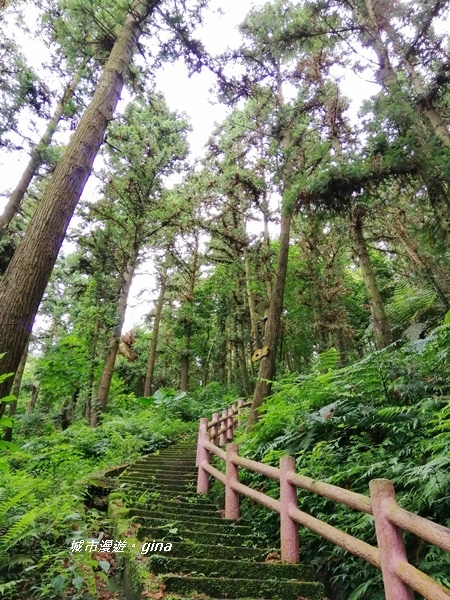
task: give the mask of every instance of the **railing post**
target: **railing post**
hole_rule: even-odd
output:
[[[234,443],[229,443],[226,447],[226,477],[225,500],[225,519],[239,519],[239,493],[232,489],[231,485],[233,481],[238,481],[238,466],[233,464],[232,461],[233,456],[238,455],[238,446]]]
[[[204,446],[204,442],[209,440],[208,429],[208,418],[200,418],[199,437],[197,451],[197,464],[198,468],[197,491],[198,494],[207,494],[209,487],[209,473],[203,469],[202,465],[205,460],[209,464],[209,451]]]
[[[225,408],[222,412],[222,420],[220,430],[220,445],[223,446],[226,444],[227,438],[226,432],[228,411]]]
[[[282,562],[291,563],[299,563],[299,546],[298,525],[289,515],[289,508],[292,506],[297,507],[297,496],[296,487],[288,481],[287,477],[289,472],[295,472],[295,458],[286,455],[280,458],[280,532],[281,558]]]
[[[217,445],[217,439],[218,427],[217,425],[219,417],[218,413],[213,413],[212,417],[212,421],[216,423],[212,426],[210,431],[211,441],[214,445]]]
[[[242,398],[238,400],[237,405],[237,410],[238,416],[237,425],[240,427],[242,425],[242,421],[241,417],[243,406],[244,401]]]
[[[236,418],[237,410],[237,405],[235,402],[232,406],[232,434],[233,434],[232,438],[234,438],[234,434],[237,426]]]
[[[227,440],[232,440],[233,438],[233,423],[234,425],[233,417],[233,413],[232,408],[229,408],[227,412],[228,419],[227,420],[227,426],[226,424],[227,429],[226,434]]]
[[[376,532],[386,599],[387,600],[413,600],[414,597],[412,589],[404,583],[395,573],[395,568],[398,563],[404,562],[408,562],[402,535],[402,531],[389,521],[387,514],[387,506],[395,501],[395,492],[393,484],[390,480],[384,479],[376,479],[369,482],[369,486]]]

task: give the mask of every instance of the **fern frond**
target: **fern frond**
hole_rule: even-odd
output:
[[[36,519],[42,512],[39,507],[35,507],[18,519],[7,531],[0,541],[0,553],[5,553],[18,543],[36,535],[36,531],[34,527]]]

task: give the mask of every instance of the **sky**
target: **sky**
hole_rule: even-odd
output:
[[[203,154],[203,148],[216,123],[222,122],[227,113],[227,108],[214,102],[210,90],[214,85],[214,76],[205,70],[188,78],[186,69],[181,61],[177,63],[167,65],[156,75],[156,88],[164,94],[171,110],[187,113],[192,125],[192,131],[189,136],[192,156],[197,158]],[[240,35],[237,28],[251,8],[266,4],[265,0],[229,0],[225,3],[218,0],[212,0],[210,6],[212,10],[207,14],[204,25],[199,33],[201,39],[211,54],[219,54],[229,47],[235,47],[239,45]],[[153,270],[151,262],[145,264],[134,280],[124,331],[139,323],[154,305],[148,299],[155,298]],[[13,189],[28,159],[27,152],[8,154],[0,153],[0,193]],[[350,97],[352,104],[351,117],[355,120],[362,101],[377,91],[376,87],[366,82],[353,73],[346,73],[345,77],[344,92]],[[18,35],[17,39],[22,45],[24,52],[31,64],[37,66],[46,60],[47,51],[44,45],[33,43],[25,35]],[[95,177],[91,177],[84,191],[83,198],[93,197],[97,194]],[[45,123],[41,123],[35,133],[36,139],[42,134]],[[0,211],[5,200],[0,195]],[[63,251],[67,252],[71,248],[66,244]],[[27,18],[33,20],[33,16],[29,11]],[[216,9],[221,9],[221,15]]]

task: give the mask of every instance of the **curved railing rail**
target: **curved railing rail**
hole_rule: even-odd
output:
[[[370,497],[298,474],[295,470],[295,458],[283,455],[278,468],[261,463],[239,456],[236,443],[226,443],[232,440],[236,426],[241,422],[243,408],[251,403],[240,401],[221,414],[214,413],[210,422],[207,418],[200,419],[197,452],[198,477],[197,493],[208,494],[210,474],[225,486],[225,519],[239,519],[239,494],[243,495],[280,514],[280,537],[282,562],[299,563],[299,546],[298,525],[301,525],[382,570],[386,600],[413,600],[415,590],[428,600],[450,600],[450,591],[416,568],[408,562],[402,535],[403,529],[450,553],[450,529],[435,523],[399,507],[396,501],[393,483],[386,479],[376,479],[369,482]],[[373,516],[378,546],[373,546],[322,521],[298,509],[297,502],[297,488],[309,491]],[[280,494],[278,500],[239,482],[239,467],[261,474],[280,482]],[[225,462],[225,474],[209,463],[211,453]],[[227,445],[224,452],[219,445]]]

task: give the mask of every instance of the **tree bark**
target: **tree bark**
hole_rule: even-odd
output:
[[[35,407],[37,403],[38,397],[39,397],[40,387],[39,383],[35,383],[37,384],[34,384],[32,394],[29,402],[26,407],[26,414],[30,414]]]
[[[419,256],[417,249],[414,247],[414,243],[403,224],[397,219],[388,218],[384,222],[393,235],[398,239],[409,257],[426,279],[430,285],[437,293],[447,310],[450,308],[450,304],[448,296],[437,280],[434,272],[430,265],[426,264],[426,260]]]
[[[188,391],[189,385],[190,351],[192,331],[192,307],[194,299],[194,292],[199,266],[199,234],[197,230],[195,233],[194,246],[192,260],[189,270],[190,275],[189,280],[185,303],[188,307],[186,315],[184,328],[185,332],[185,345],[181,353],[180,391]]]
[[[118,295],[115,317],[115,324],[110,338],[108,350],[100,382],[97,397],[97,403],[102,412],[106,409],[107,402],[119,346],[125,317],[129,293],[136,265],[138,254],[138,249],[136,246],[131,254],[127,262],[125,272],[123,273]],[[97,407],[91,407],[91,426],[96,427],[98,420]]]
[[[379,290],[371,260],[369,255],[366,241],[363,232],[363,220],[364,210],[360,207],[356,207],[352,219],[352,231],[354,240],[355,248],[369,300],[374,329],[375,345],[378,350],[382,349],[392,343],[393,339],[392,333],[385,313],[384,306]]]
[[[12,395],[18,398],[20,391],[23,376],[28,354],[29,345],[27,344],[22,355],[20,363],[15,375],[12,390]],[[17,406],[17,400],[14,400],[9,403],[8,417],[12,417],[15,415]],[[11,442],[12,440],[12,427],[6,427],[4,433],[4,440]]]
[[[0,373],[16,371],[33,325],[34,320],[70,221],[90,173],[95,158],[102,143],[108,122],[112,119],[116,105],[120,96],[126,74],[144,22],[157,4],[158,0],[142,3],[136,3],[133,13],[128,17],[114,45],[92,99],[54,172],[53,176],[44,193],[21,244],[17,249],[0,284],[0,353],[7,352],[0,364]],[[9,378],[0,387],[0,398],[8,394],[12,384]]]
[[[290,231],[292,217],[290,213],[282,215],[276,274],[271,296],[269,314],[266,328],[265,345],[269,347],[269,352],[267,356],[261,358],[257,382],[255,388],[250,412],[247,424],[247,430],[251,429],[258,419],[257,409],[262,405],[266,397],[270,394],[272,381],[275,371],[275,365],[278,339],[279,335],[287,270],[289,253]]]
[[[94,387],[95,373],[99,332],[100,327],[98,309],[99,311],[99,302],[97,298],[96,308],[96,312],[92,336],[90,352],[90,363],[88,383],[87,390],[87,394],[84,413],[85,418],[89,424],[92,412],[92,407],[95,401],[94,397],[95,391]]]
[[[8,229],[12,220],[19,211],[23,199],[32,180],[43,162],[43,155],[46,149],[48,148],[62,116],[66,105],[73,96],[82,76],[85,65],[84,63],[75,74],[72,80],[67,87],[57,105],[54,113],[47,125],[46,131],[31,152],[30,159],[20,179],[18,184],[12,193],[0,217],[0,239]]]
[[[241,305],[239,304],[238,299],[241,295],[241,284],[239,279],[236,284],[237,285],[236,308],[236,316],[235,320],[236,332],[235,342],[237,361],[238,359],[239,369],[241,374],[242,388],[245,395],[248,398],[252,393],[248,372],[244,340],[244,329],[242,319]]]
[[[160,280],[161,278],[161,285],[157,303],[155,309],[155,313],[152,336],[148,361],[144,389],[144,397],[148,397],[152,395],[152,387],[154,370],[156,358],[158,338],[165,293],[167,278],[167,273],[168,251],[167,251],[162,270]]]
[[[247,249],[244,249],[243,253],[244,255],[245,272],[246,280],[246,287],[249,304],[249,310],[254,349],[258,349],[261,348],[261,342],[259,330],[259,322],[258,315],[256,309],[256,305],[254,296],[251,284],[251,280],[250,267],[248,253]]]

